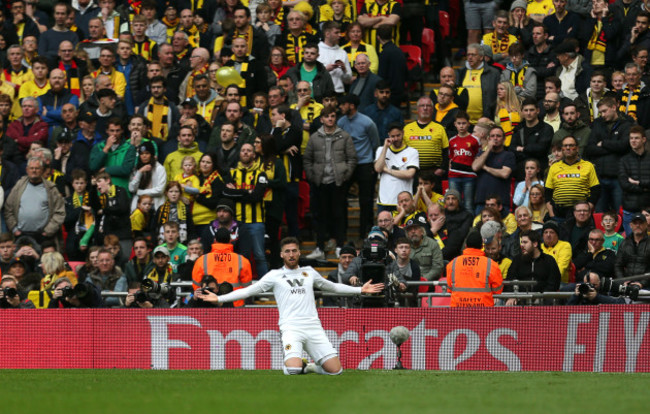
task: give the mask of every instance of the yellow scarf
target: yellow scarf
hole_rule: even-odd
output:
[[[605,33],[602,29],[602,21],[598,21],[594,27],[594,30],[588,44],[588,50],[595,50],[604,53],[606,49],[606,45],[607,41],[605,37]]]
[[[155,98],[151,97],[148,103],[147,119],[151,122],[152,126],[151,130],[153,134],[159,134],[154,136],[160,137],[163,141],[167,140],[169,130],[168,119],[170,110],[168,104],[166,97],[162,105],[153,103]]]
[[[619,107],[619,111],[628,115],[632,117],[637,121],[637,102],[639,98],[640,92],[640,86],[637,86],[632,92],[627,85],[623,92],[621,100],[621,106]],[[629,105],[627,104],[629,99]]]
[[[154,265],[153,269],[145,276],[145,277],[153,280],[158,283],[170,283],[171,281],[171,276],[173,273],[172,265],[168,264],[164,274],[162,282],[161,279],[160,281],[159,275]]]
[[[219,172],[218,171],[214,171],[208,177],[200,188],[199,191],[200,194],[205,194],[207,198],[208,196],[209,198],[212,194],[212,189],[211,185],[214,180],[218,178],[220,178]]]
[[[528,68],[528,65],[524,65],[520,70],[516,71],[511,71],[510,80],[510,81],[514,86],[518,86],[523,87],[525,74]]]
[[[515,127],[519,126],[520,120],[520,116],[518,112],[510,112],[505,108],[501,108],[498,112],[498,116],[500,123],[501,128],[504,130],[505,135],[505,139],[504,146],[507,147],[510,145],[511,140]]]
[[[190,76],[186,90],[186,97],[189,98],[193,97],[195,94],[193,86],[194,80],[195,77],[201,74],[205,74],[207,72],[209,64],[207,64],[203,66],[203,67],[196,71],[192,72],[191,76]]]
[[[101,194],[99,198],[101,208],[104,209],[107,205],[108,199],[111,198],[115,197],[116,193],[116,186],[112,183],[109,189],[109,191],[105,194]]]
[[[253,38],[253,29],[251,25],[249,25],[245,33],[241,33],[237,30],[235,30],[235,34],[234,34],[233,38],[244,38],[247,42],[247,54],[251,54],[252,52]]]
[[[501,40],[498,39],[498,35],[495,30],[492,35],[491,47],[494,54],[502,53],[502,54],[507,52],[509,45],[509,37],[508,33],[504,34]]]

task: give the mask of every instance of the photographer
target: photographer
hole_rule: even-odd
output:
[[[614,297],[601,293],[601,279],[598,273],[590,272],[584,276],[584,283],[575,285],[575,294],[568,300],[567,305],[588,305],[611,304],[625,304],[626,302],[625,297]]]
[[[387,275],[394,275],[399,283],[398,288],[401,293],[407,291],[415,296],[408,298],[403,298],[400,302],[403,306],[417,307],[417,300],[418,286],[413,286],[409,289],[406,285],[407,281],[421,281],[421,273],[419,264],[415,261],[410,259],[411,250],[411,246],[407,238],[403,237],[396,240],[396,249],[395,247],[396,260],[386,267],[386,271]]]
[[[80,283],[73,287],[71,282],[66,276],[55,280],[52,292],[52,297],[47,308],[53,309],[70,308],[100,308],[104,307],[100,292],[93,284],[88,282]]]
[[[193,295],[188,302],[187,306],[191,308],[204,308],[233,307],[233,303],[223,303],[219,302],[215,303],[207,302]],[[201,281],[201,288],[205,290],[216,294],[219,290],[219,286],[214,276],[210,275],[205,275]]]
[[[9,309],[34,309],[35,307],[34,303],[28,299],[25,292],[18,290],[18,283],[15,277],[8,275],[3,277],[2,278],[0,284],[0,308]]]
[[[132,282],[129,286],[127,295],[125,301],[125,307],[130,308],[170,308],[170,305],[160,293],[144,292],[141,288],[141,282]]]

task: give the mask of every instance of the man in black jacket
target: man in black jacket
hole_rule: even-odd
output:
[[[400,107],[402,101],[406,98],[404,86],[408,76],[408,70],[405,56],[401,49],[391,41],[394,26],[383,24],[377,30],[377,36],[378,40],[381,44],[381,52],[379,55],[379,61],[378,76],[387,81],[391,84],[391,101],[393,105]]]
[[[633,215],[641,212],[642,209],[650,205],[650,157],[645,149],[646,141],[646,136],[644,128],[638,125],[630,127],[629,140],[631,151],[626,155],[621,158],[620,162],[618,178],[623,194],[622,200],[623,212],[623,224],[626,235],[631,233],[630,221]]]
[[[324,96],[330,96],[334,91],[334,86],[330,75],[324,65],[317,61],[319,54],[319,48],[317,43],[310,43],[304,46],[303,57],[302,63],[296,65],[287,71],[287,74],[295,84],[302,80],[302,71],[309,72],[317,71],[311,83],[312,85],[313,97],[316,101],[321,102]]]
[[[436,212],[440,213],[437,205],[429,206],[429,218],[431,226],[430,229],[436,239],[439,237],[444,244],[442,251],[444,260],[451,260],[461,254],[464,240],[469,232],[472,223],[473,217],[471,213],[465,210],[460,202],[460,195],[458,191],[450,189],[446,191],[444,199],[445,202],[444,213],[441,220],[441,214],[435,215]]]
[[[574,262],[576,269],[576,280],[578,280],[590,272],[595,272],[605,277],[613,277],[616,257],[616,253],[612,250],[603,247],[605,239],[603,231],[599,229],[592,229],[588,234],[588,242],[587,247],[574,256]]]
[[[521,247],[522,253],[515,257],[508,271],[508,279],[511,280],[515,279],[525,281],[531,280],[537,282],[537,285],[529,290],[540,292],[554,292],[560,287],[561,275],[556,260],[551,256],[544,253],[541,249],[541,236],[535,231],[528,231],[521,234]],[[517,305],[517,299],[507,299],[506,306]],[[512,285],[506,287],[512,292]]]
[[[532,31],[533,45],[524,56],[529,63],[530,67],[534,68],[537,75],[537,89],[536,98],[542,98],[545,94],[545,77],[554,76],[557,64],[555,54],[551,49],[547,42],[549,36],[546,27],[540,24],[536,24]]]
[[[572,254],[572,258],[576,258],[578,254],[586,250],[588,245],[589,232],[595,228],[595,225],[591,208],[588,202],[584,201],[580,201],[573,206],[573,216],[561,224],[560,234],[562,240],[567,241],[571,244]]]
[[[603,98],[598,105],[600,116],[593,122],[588,144],[585,153],[585,158],[594,164],[602,189],[601,196],[596,206],[596,212],[616,211],[620,208],[622,199],[622,191],[618,179],[618,168],[621,157],[627,154],[630,150],[629,139],[629,131],[635,120],[618,112],[614,98]]]
[[[650,243],[647,232],[648,225],[643,214],[637,213],[632,217],[630,225],[632,231],[621,244],[617,253],[615,267],[615,273],[617,278],[647,273],[650,271]],[[643,284],[646,288],[650,285],[649,281],[645,280]]]
[[[539,119],[539,110],[535,99],[531,98],[526,98],[522,104],[522,115],[525,121],[519,124],[513,134],[508,150],[515,154],[516,162],[516,167],[514,173],[515,180],[518,182],[524,180],[525,176],[525,163],[527,159],[534,158],[539,160],[542,172],[546,168],[552,139],[554,134],[552,126],[544,122]]]

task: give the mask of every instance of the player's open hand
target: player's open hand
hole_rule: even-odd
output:
[[[218,301],[218,296],[214,293],[208,290],[204,290],[201,288],[195,290],[194,294],[197,299],[202,300],[206,302],[213,303],[217,303]]]
[[[378,293],[384,290],[384,283],[372,284],[372,279],[371,279],[362,286],[361,291],[363,293],[369,294],[370,293]]]

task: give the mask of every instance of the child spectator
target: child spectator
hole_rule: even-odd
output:
[[[281,30],[279,26],[272,20],[272,9],[267,3],[263,3],[258,5],[256,9],[256,20],[255,27],[263,31],[267,38],[270,47],[275,45],[276,38],[281,34]]]
[[[509,47],[508,52],[511,62],[506,65],[506,69],[501,73],[501,81],[509,81],[514,87],[516,95],[521,99],[530,98],[535,98],[537,90],[537,78],[535,69],[529,65],[528,61],[524,60],[525,48],[521,43],[515,43]]]
[[[134,239],[137,237],[143,237],[150,241],[152,240],[153,228],[153,216],[152,212],[153,202],[153,198],[147,195],[143,195],[138,200],[137,208],[133,212],[130,217],[132,230]]]
[[[104,237],[109,234],[113,234],[118,237],[122,252],[130,252],[132,246],[130,218],[130,207],[129,196],[126,189],[122,187],[114,185],[109,174],[105,172],[97,174],[96,181],[96,190],[94,187],[90,192],[91,205],[97,214],[95,240],[98,245],[103,244]]]
[[[180,184],[176,181],[171,181],[167,184],[165,193],[168,200],[156,211],[155,221],[156,232],[159,244],[164,242],[164,224],[170,221],[178,223],[179,227],[179,242],[186,243],[188,239],[188,234],[192,233],[193,229],[193,223],[189,207],[180,200],[182,189]]]
[[[416,211],[426,212],[429,205],[436,203],[443,205],[444,201],[444,196],[434,191],[437,181],[435,174],[432,172],[426,171],[421,173],[418,179],[418,188],[415,195]]]
[[[448,175],[449,177],[449,188],[459,192],[463,200],[465,209],[471,212],[474,207],[474,193],[477,174],[472,169],[472,164],[478,153],[480,148],[480,140],[476,137],[469,133],[469,115],[464,111],[459,111],[457,115],[454,124],[458,134],[449,140],[449,156],[450,166]]]
[[[87,249],[91,242],[95,229],[95,218],[90,201],[90,194],[87,190],[87,176],[85,171],[77,169],[71,173],[72,179],[73,194],[65,199],[66,215],[64,226],[68,236],[65,243],[68,259],[74,261],[84,261]]]
[[[165,247],[169,252],[171,265],[175,273],[177,270],[177,266],[185,262],[187,247],[179,242],[179,224],[174,221],[169,221],[163,225],[164,232],[163,235],[165,242],[156,248],[154,252],[161,246]]]
[[[181,199],[183,203],[191,205],[194,199],[194,196],[199,193],[200,181],[196,174],[196,159],[192,156],[185,156],[182,160],[181,166],[182,168],[182,172],[174,177],[174,181],[178,181],[183,189]]]
[[[603,247],[617,252],[620,245],[625,238],[619,233],[615,231],[617,225],[618,219],[618,215],[613,212],[607,212],[603,214],[601,220],[601,224],[604,229],[604,239],[605,239]]]

